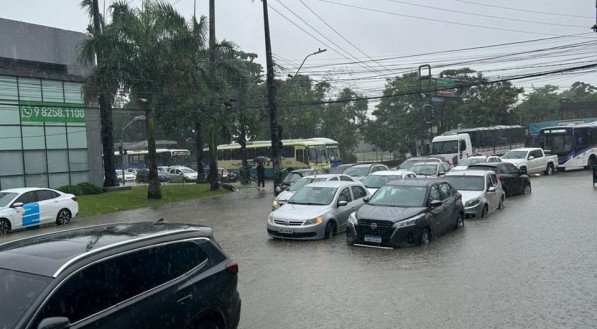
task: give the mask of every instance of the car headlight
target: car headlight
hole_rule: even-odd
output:
[[[424,218],[425,216],[425,214],[421,214],[414,217],[398,222],[395,225],[394,223],[394,227],[398,228],[402,228],[416,225],[418,220]]]
[[[317,216],[317,217],[310,219],[306,220],[303,225],[314,225],[321,224],[323,221],[323,216]]]
[[[471,199],[465,202],[465,207],[472,207],[477,205],[481,202],[481,198],[477,197],[478,198]]]
[[[273,224],[273,217],[271,213],[270,214],[268,217],[268,223]]]
[[[272,203],[272,207],[275,208],[277,208],[279,204],[278,205],[278,200],[274,199]]]
[[[357,225],[358,223],[358,219],[356,217],[356,212],[352,212],[354,213],[351,213],[348,219],[348,221],[354,225]]]

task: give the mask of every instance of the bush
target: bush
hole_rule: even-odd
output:
[[[58,190],[64,193],[74,194],[78,196],[83,195],[99,194],[103,193],[103,189],[95,185],[90,183],[84,182],[85,183],[80,183],[76,185],[68,185],[58,188]]]
[[[103,193],[103,189],[91,183],[85,182],[76,185],[81,191],[81,195],[86,195],[99,194]]]

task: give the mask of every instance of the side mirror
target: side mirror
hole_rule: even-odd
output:
[[[18,208],[23,206],[24,204],[21,202],[17,202],[13,203],[11,207],[14,208]]]
[[[366,203],[368,203],[370,198],[369,196],[366,196],[361,199]]]
[[[37,328],[40,329],[67,329],[71,327],[69,319],[65,317],[49,317],[51,318],[46,318],[41,321]]]
[[[442,202],[441,200],[432,200],[429,205],[430,205],[430,207],[434,208],[439,206],[443,203]]]
[[[441,171],[437,174],[440,176],[442,176],[446,174],[446,172]]]
[[[348,202],[344,200],[340,200],[342,201],[338,201],[337,206],[339,207],[343,207],[348,205]]]
[[[493,186],[492,186],[488,188],[488,192],[495,192],[496,190],[497,189]]]
[[[531,156],[528,157],[528,160],[532,160],[536,158],[535,157],[531,155]]]

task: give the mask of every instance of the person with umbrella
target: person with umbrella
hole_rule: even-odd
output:
[[[255,159],[257,163],[257,171],[258,189],[262,188],[261,187],[265,188],[265,169],[264,164],[268,159],[264,157],[258,157]]]

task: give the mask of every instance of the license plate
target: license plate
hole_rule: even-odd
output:
[[[279,232],[285,234],[293,234],[293,229],[285,228],[280,228]]]
[[[382,242],[382,238],[379,236],[365,236],[364,239],[365,242],[380,243]]]

